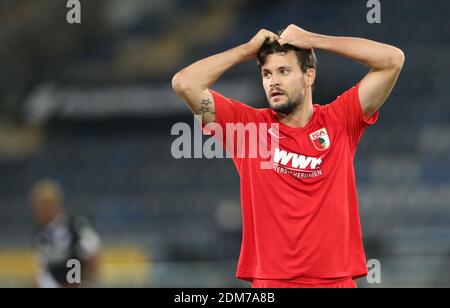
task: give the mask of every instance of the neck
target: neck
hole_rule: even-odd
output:
[[[287,115],[281,114],[277,114],[278,120],[283,124],[295,128],[302,128],[306,126],[310,121],[312,117],[314,110],[312,102],[312,98],[311,95],[306,95],[304,102],[299,105],[291,114]]]

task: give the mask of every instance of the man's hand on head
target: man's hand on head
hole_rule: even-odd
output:
[[[270,31],[263,29],[262,29],[246,44],[245,45],[245,54],[244,56],[246,60],[250,60],[256,58],[258,53],[258,52],[263,45],[266,41],[271,43],[272,42],[276,41],[280,38],[279,37],[278,35]]]
[[[309,32],[295,25],[291,24],[282,32],[278,41],[281,46],[288,44],[300,48],[306,49],[310,49],[314,47],[313,44],[314,33]]]

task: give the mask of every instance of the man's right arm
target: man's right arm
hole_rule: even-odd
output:
[[[172,84],[175,91],[187,104],[194,114],[201,115],[203,124],[207,124],[215,121],[215,105],[213,97],[209,90],[215,81],[219,79],[222,74],[232,67],[242,62],[250,60],[255,58],[259,50],[267,39],[271,41],[275,40],[279,37],[270,31],[262,30],[250,41],[235,48],[199,61],[178,72],[172,79]]]

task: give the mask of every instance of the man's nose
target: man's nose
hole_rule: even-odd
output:
[[[275,74],[273,74],[271,79],[270,86],[272,87],[277,86],[281,83],[279,83],[279,79],[277,75]]]

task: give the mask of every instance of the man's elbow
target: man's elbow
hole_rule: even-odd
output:
[[[402,69],[405,62],[405,55],[403,51],[401,49],[394,47],[393,52],[392,50],[390,65],[393,68],[399,71]]]
[[[188,90],[189,86],[186,79],[183,75],[182,72],[177,72],[172,79],[172,86],[174,90],[177,94],[180,94]]]

